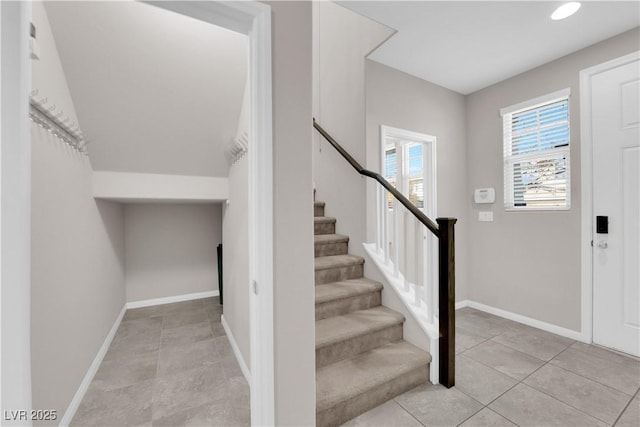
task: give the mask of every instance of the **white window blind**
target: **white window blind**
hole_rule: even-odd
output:
[[[568,91],[564,91],[530,101],[531,102],[502,110],[504,130],[504,201],[506,210],[568,209],[570,205],[570,175],[569,148],[570,136]]]

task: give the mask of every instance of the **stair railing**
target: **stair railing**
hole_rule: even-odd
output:
[[[377,247],[384,251],[386,264],[393,263],[395,276],[400,276],[399,233],[398,229],[399,217],[399,209],[394,209],[393,227],[394,245],[394,250],[390,252],[386,246],[389,225],[387,217],[386,198],[387,191],[398,202],[438,239],[438,331],[439,335],[438,352],[438,358],[439,382],[448,388],[454,386],[455,370],[455,249],[454,228],[457,218],[437,218],[435,222],[429,218],[380,174],[364,168],[325,130],[313,118],[313,126],[359,174],[371,178],[383,187],[378,187],[377,198],[382,214],[378,213],[378,236]],[[424,293],[421,297],[427,302],[427,306],[434,306],[433,293],[429,291],[427,280]],[[423,240],[423,233],[420,229],[416,242]],[[428,316],[432,321],[435,315],[430,308]],[[415,289],[417,304],[419,296],[418,285]],[[404,276],[404,284],[408,287],[406,270]],[[416,272],[419,258],[415,256]],[[404,249],[409,250],[405,240]],[[420,245],[416,243],[416,253]]]

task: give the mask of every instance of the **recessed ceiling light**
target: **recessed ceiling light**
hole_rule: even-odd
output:
[[[551,16],[551,19],[556,20],[561,20],[566,18],[572,15],[579,10],[581,6],[581,2],[570,2],[562,5],[555,10]]]

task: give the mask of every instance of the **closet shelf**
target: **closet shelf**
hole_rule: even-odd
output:
[[[108,200],[123,203],[218,203],[228,200],[228,178],[222,177],[189,176],[156,174],[149,174],[118,172],[96,171],[93,174],[93,195],[95,199]]]

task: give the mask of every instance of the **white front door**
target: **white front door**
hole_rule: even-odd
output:
[[[591,121],[593,152],[593,292],[593,342],[640,357],[640,145],[640,101],[640,63],[637,58],[631,62],[592,76],[591,107],[592,114]],[[604,217],[597,221],[597,216]]]

